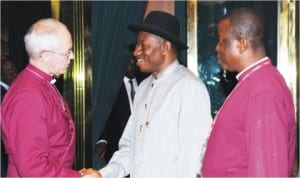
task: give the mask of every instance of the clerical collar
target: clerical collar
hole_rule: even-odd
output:
[[[56,83],[56,79],[55,78],[51,78],[53,79],[49,82],[52,84],[55,84]]]
[[[262,63],[270,59],[266,56],[267,57],[264,57],[260,59],[254,63],[250,65],[243,70],[239,73],[236,75],[236,79],[239,80],[240,80],[244,73],[245,74],[248,70],[249,72],[249,69],[253,68],[253,67]]]

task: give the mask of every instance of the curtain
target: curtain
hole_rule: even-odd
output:
[[[142,21],[146,5],[146,1],[92,1],[91,5],[92,11],[91,23],[92,27],[92,49],[93,77],[93,114],[92,139],[93,147],[94,149],[95,144],[99,137],[111,110],[116,96],[127,68],[129,60],[132,58],[132,54],[128,47],[130,45],[135,44],[136,39],[136,35],[127,29],[127,25],[138,23]],[[95,167],[96,161],[95,150],[93,149],[93,164]]]
[[[175,15],[178,19],[180,23],[180,39],[187,44],[187,2],[185,1],[175,1]],[[180,63],[186,66],[187,66],[187,50],[185,51],[180,51],[179,59],[178,59]]]

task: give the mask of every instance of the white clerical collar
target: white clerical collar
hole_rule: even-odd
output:
[[[56,79],[54,77],[50,82],[51,84],[55,84],[56,83]]]
[[[239,73],[236,75],[236,79],[238,80],[240,76],[244,73],[249,69],[256,65],[265,61],[269,59],[267,56],[265,57],[264,57],[260,59],[254,63],[250,65],[244,69]]]

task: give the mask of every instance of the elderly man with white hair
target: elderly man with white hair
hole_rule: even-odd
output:
[[[73,119],[68,105],[61,94],[54,85],[55,81],[54,77],[58,77],[65,72],[74,56],[72,49],[72,37],[66,26],[60,22],[54,19],[42,19],[33,24],[28,31],[24,38],[26,48],[29,58],[29,63],[25,69],[19,74],[11,86],[4,99],[1,111],[1,120],[2,136],[9,159],[7,174],[8,177],[79,177],[84,176],[83,172],[72,169],[75,152],[75,129]]]

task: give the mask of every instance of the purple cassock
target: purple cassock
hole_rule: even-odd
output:
[[[2,136],[9,159],[7,174],[8,177],[81,177],[78,171],[71,169],[73,163],[75,152],[75,131],[74,124],[68,104],[64,100],[56,88],[51,82],[51,76],[43,72],[30,64],[18,75],[5,96],[1,109],[1,120]]]
[[[295,145],[296,141],[295,114],[293,102],[291,94],[283,78],[276,68],[271,63],[271,59],[265,58],[241,73],[238,77],[238,84],[228,97],[215,118],[215,123],[213,127],[208,141],[202,168],[202,175],[205,177],[233,177],[237,176],[242,177],[250,176],[253,177],[257,176],[266,177],[270,176],[275,177],[286,177],[291,176],[295,160]]]

